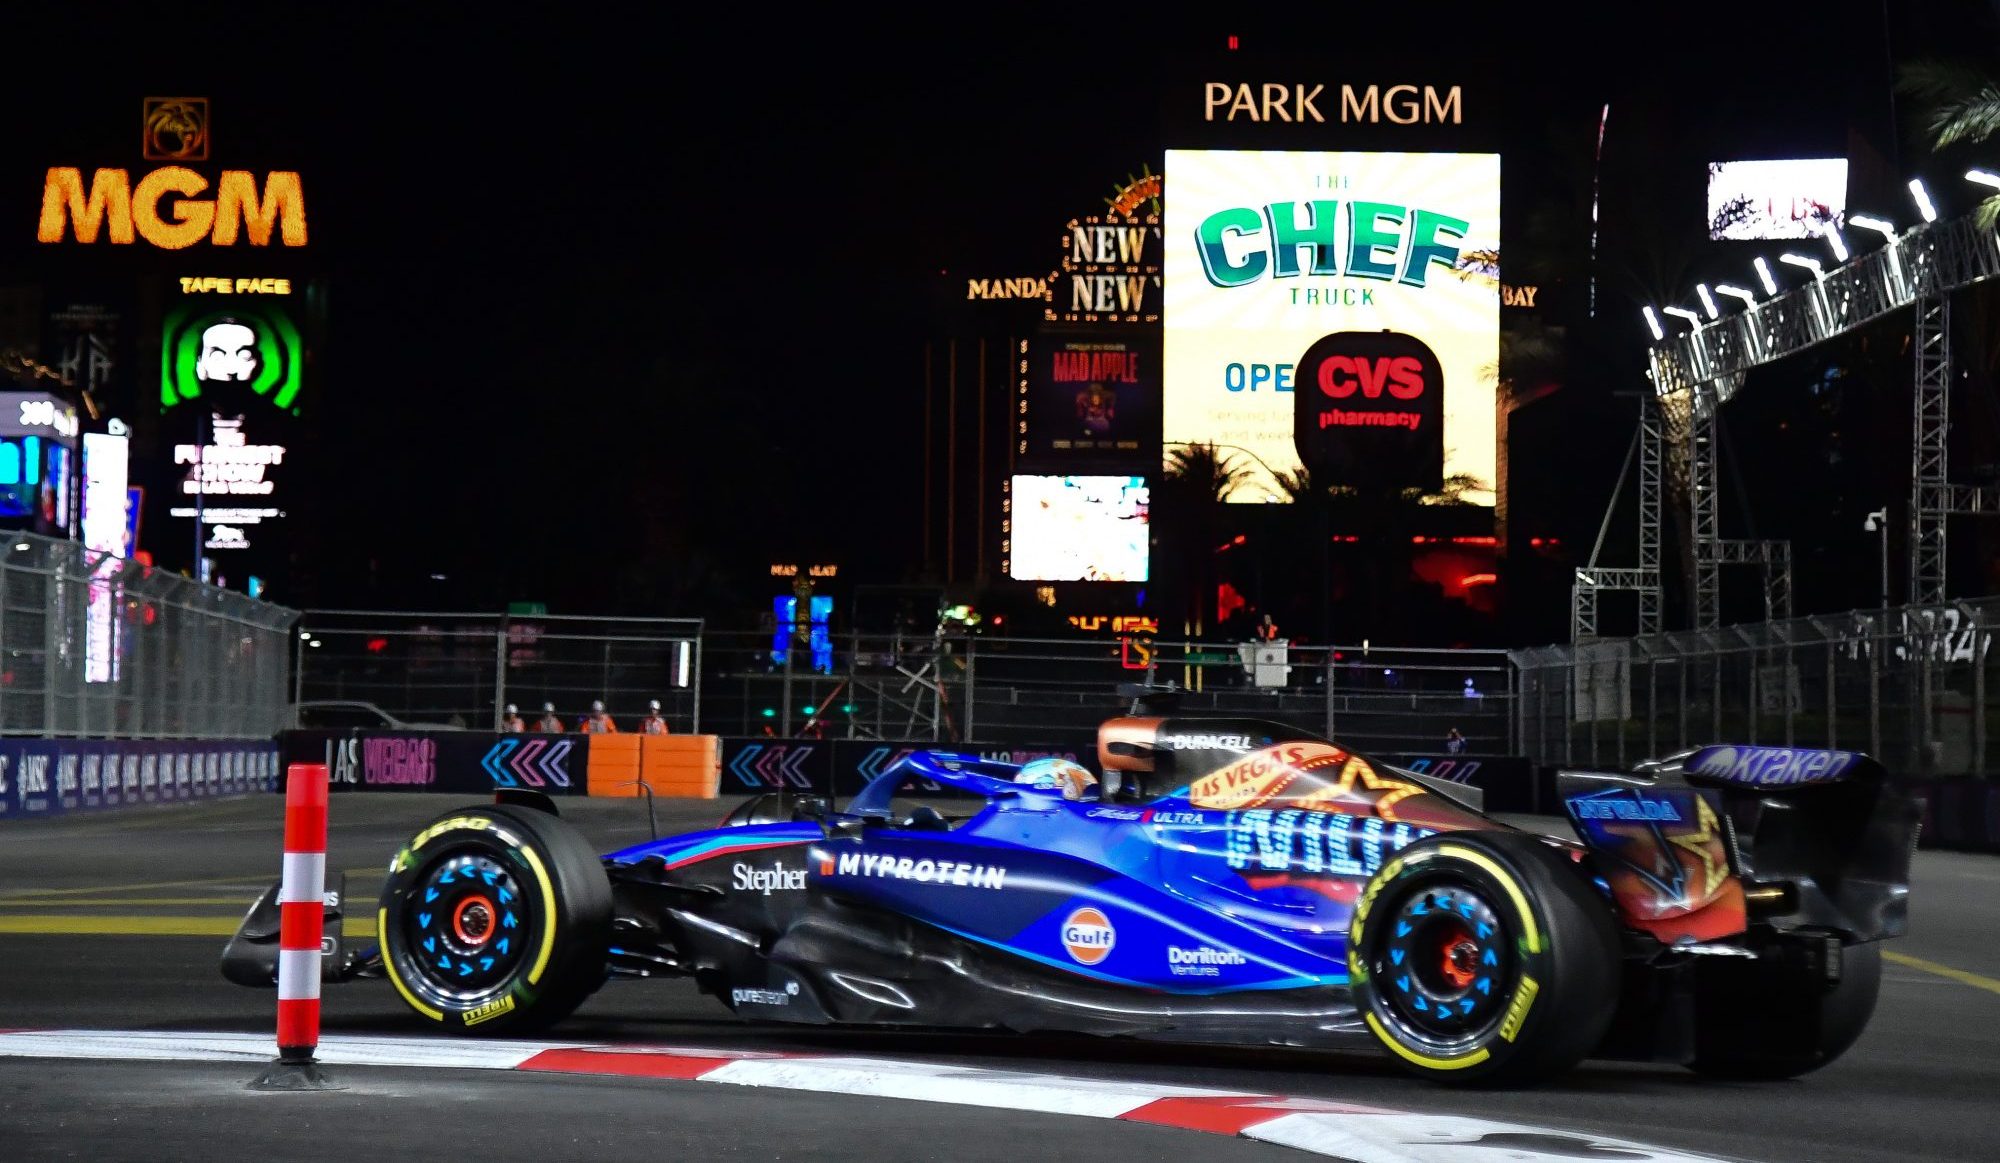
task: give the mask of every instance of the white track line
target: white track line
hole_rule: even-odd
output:
[[[1354,1163],[1466,1163],[1465,1146],[1478,1145],[1493,1159],[1519,1163],[1563,1163],[1615,1153],[1635,1163],[1725,1163],[1720,1159],[1625,1140],[1461,1116],[1412,1113],[1331,1101],[1237,1091],[860,1057],[574,1042],[334,1035],[323,1038],[316,1053],[322,1065],[507,1070],[652,1077],[1118,1119],[1250,1138]],[[275,1040],[265,1033],[54,1030],[0,1032],[0,1057],[259,1063],[275,1057]]]

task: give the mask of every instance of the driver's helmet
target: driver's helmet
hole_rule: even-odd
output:
[[[1076,800],[1082,798],[1086,790],[1097,785],[1097,778],[1080,764],[1065,758],[1050,757],[1034,760],[1021,766],[1014,778],[1014,782],[1045,790],[1060,791],[1066,800]]]

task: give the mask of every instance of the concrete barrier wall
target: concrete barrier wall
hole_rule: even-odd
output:
[[[144,803],[165,803],[276,789],[280,785],[278,744],[271,741],[38,740],[0,739],[0,819],[34,817]]]

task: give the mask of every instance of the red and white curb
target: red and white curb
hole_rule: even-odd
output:
[[[319,1043],[316,1056],[323,1065],[507,1070],[668,1079],[925,1101],[1130,1121],[1244,1137],[1357,1163],[1465,1163],[1465,1145],[1495,1149],[1481,1157],[1525,1163],[1553,1163],[1593,1157],[1664,1163],[1722,1163],[1719,1159],[1625,1140],[1464,1116],[1418,1113],[1317,1099],[874,1058],[639,1045],[327,1035]],[[273,1056],[269,1034],[55,1030],[0,1032],[0,1057],[265,1063]]]

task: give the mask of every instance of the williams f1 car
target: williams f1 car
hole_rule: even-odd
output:
[[[1444,1082],[1515,1086],[1551,1077],[1590,1057],[1677,1062],[1716,1076],[1774,1078],[1809,1072],[1843,1053],[1870,1019],[1880,978],[1878,941],[1902,933],[1918,812],[1875,761],[1851,752],[1711,745],[1617,772],[1561,771],[1556,780],[1575,839],[1554,838],[1483,814],[1478,790],[1389,765],[1286,725],[1254,719],[1186,717],[1137,703],[1098,732],[1103,782],[1084,788],[1016,783],[1017,768],[947,751],[916,752],[881,774],[843,806],[776,793],[743,802],[721,826],[598,855],[545,797],[511,790],[429,821],[394,855],[377,909],[379,949],[327,949],[323,977],[386,976],[410,1010],[437,1027],[473,1035],[520,1033],[560,1021],[612,976],[686,976],[741,1017],[768,1022],[1035,1031],[1304,1047],[1379,1046],[1414,1073]],[[230,980],[268,987],[276,977],[276,886],[253,908],[222,959]]]

